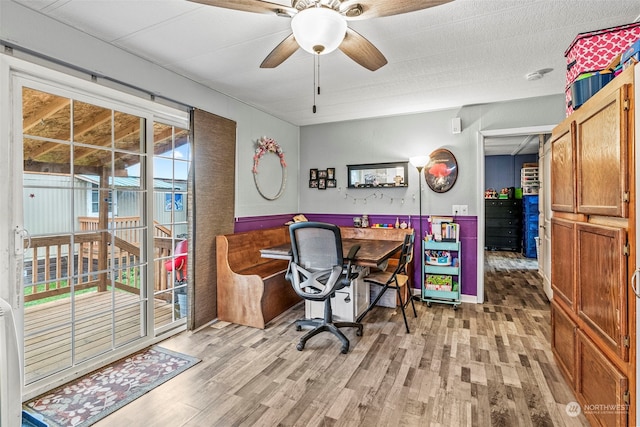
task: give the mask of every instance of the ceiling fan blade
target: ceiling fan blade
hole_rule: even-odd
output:
[[[383,54],[369,41],[351,28],[347,28],[347,32],[345,37],[339,48],[345,54],[360,65],[372,71],[374,71],[387,64],[387,61]]]
[[[370,18],[390,16],[426,9],[448,3],[454,0],[423,0],[419,1],[413,0],[398,0],[390,1],[368,0],[349,0],[342,3],[340,7],[343,11],[358,7],[359,4],[363,12],[358,16],[347,15],[348,20],[370,19]]]
[[[277,46],[273,49],[263,61],[260,66],[260,68],[275,68],[287,59],[294,53],[298,50],[299,46],[294,37],[292,33]]]
[[[260,0],[189,0],[189,1],[206,5],[229,9],[255,13],[270,14],[293,16],[298,11],[291,7]]]

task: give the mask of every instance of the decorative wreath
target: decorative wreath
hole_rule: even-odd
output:
[[[275,200],[281,196],[285,189],[287,176],[286,171],[286,163],[282,149],[274,139],[264,136],[255,141],[257,146],[253,158],[253,166],[252,170],[256,187],[262,197],[268,200]],[[259,162],[262,157],[269,152],[276,154],[280,158],[280,162],[282,169],[282,177],[280,189],[276,195],[272,197],[266,196],[262,191],[258,182],[257,178]]]

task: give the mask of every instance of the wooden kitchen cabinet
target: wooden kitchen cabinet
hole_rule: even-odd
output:
[[[615,352],[622,361],[628,361],[628,332],[626,270],[626,257],[624,253],[624,248],[626,240],[626,232],[622,229],[578,222],[576,226],[577,240],[577,277],[578,285],[577,313],[590,329],[602,339],[602,343]]]
[[[551,267],[551,282],[554,298],[562,299],[569,309],[575,310],[576,306],[576,292],[575,269],[576,262],[575,255],[575,222],[553,218],[551,219],[551,254],[563,254],[554,258]]]
[[[634,121],[636,116],[633,97],[634,67],[630,67],[615,78],[552,131],[551,178],[551,282],[553,293],[551,309],[552,351],[562,373],[573,389],[584,413],[591,425],[620,426],[635,424],[637,399],[633,392],[636,385],[636,329],[635,325],[636,299],[630,289],[630,279],[635,269],[636,242],[635,237],[636,224],[635,193],[635,154]]]
[[[587,114],[577,115],[575,128],[576,140],[577,202],[577,212],[581,213],[620,217],[628,217],[628,199],[629,195],[627,151],[628,137],[628,117],[630,84],[623,84],[599,102],[595,107],[591,106]]]
[[[628,379],[599,349],[583,332],[578,331],[577,335],[578,349],[578,357],[576,383],[576,392],[579,399],[583,402],[583,411],[592,425],[598,425],[604,427],[624,426],[628,425]]]
[[[551,304],[552,339],[551,338],[552,349],[559,366],[572,387],[575,388],[577,356],[577,326],[560,302],[552,301]]]
[[[575,142],[574,138],[575,132],[571,130],[576,124],[566,121],[556,127],[553,132],[551,169],[552,184],[551,199],[551,207],[553,211],[574,212],[576,203],[575,196]]]

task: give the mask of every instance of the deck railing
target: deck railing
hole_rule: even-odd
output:
[[[57,236],[35,237],[30,240],[30,246],[27,250],[23,282],[25,290],[25,302],[34,301],[71,292],[69,278],[74,277],[74,291],[94,288],[98,291],[105,291],[112,282],[116,288],[132,293],[139,294],[141,289],[140,242],[141,229],[134,228],[140,223],[138,218],[121,218],[112,236],[110,232],[97,231],[97,218],[81,217],[81,233],[74,235],[72,248],[70,235]],[[153,255],[150,261],[154,263],[155,277],[154,291],[168,290],[169,275],[164,266],[164,262],[156,262],[152,259],[171,257],[174,250],[170,230],[155,223]],[[170,299],[171,295],[166,293],[165,298]],[[74,262],[69,262],[72,255]],[[25,242],[25,250],[29,243]]]

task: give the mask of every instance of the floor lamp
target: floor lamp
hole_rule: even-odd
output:
[[[424,278],[422,271],[423,256],[422,252],[423,244],[422,242],[424,238],[423,232],[422,219],[422,172],[425,166],[430,160],[429,156],[414,156],[409,159],[410,163],[416,168],[418,172],[419,184],[419,251],[417,252],[421,254],[420,258],[421,262],[420,275],[421,277],[420,282],[422,288],[422,282]]]
[[[429,161],[429,156],[414,156],[409,159],[410,163],[417,169],[419,176],[418,175],[419,181],[419,230],[420,242],[424,237],[422,227],[422,180],[422,171],[424,167]]]

